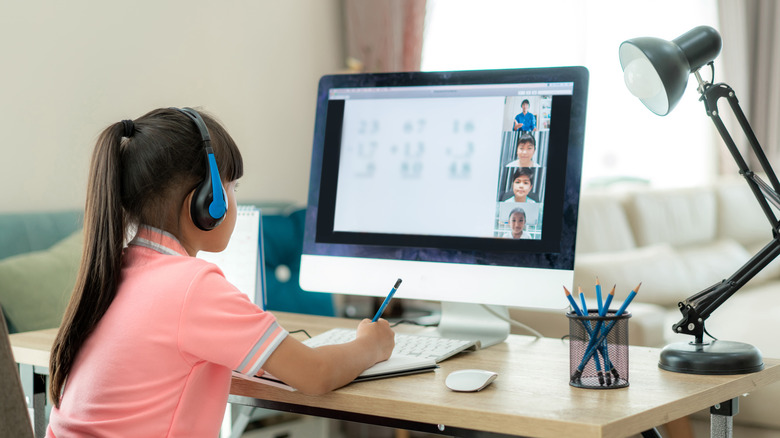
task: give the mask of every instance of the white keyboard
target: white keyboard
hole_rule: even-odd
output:
[[[413,356],[423,358],[429,358],[439,362],[465,350],[476,349],[476,341],[451,339],[432,336],[401,334],[396,334],[393,355]],[[314,347],[344,343],[354,340],[356,336],[356,330],[351,329],[335,328],[306,340],[303,343],[310,347]]]

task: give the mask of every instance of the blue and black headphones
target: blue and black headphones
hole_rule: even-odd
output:
[[[203,181],[198,185],[193,194],[190,206],[190,214],[195,225],[200,229],[206,231],[212,230],[222,223],[227,211],[227,197],[222,185],[214,153],[210,143],[211,139],[205,123],[203,119],[198,112],[191,108],[170,108],[181,112],[191,119],[199,130],[207,160],[207,174]]]

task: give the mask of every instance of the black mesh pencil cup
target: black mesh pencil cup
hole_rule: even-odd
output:
[[[593,389],[611,389],[627,387],[629,383],[628,366],[629,362],[628,339],[628,319],[632,316],[628,311],[619,316],[615,315],[616,311],[610,309],[605,316],[601,317],[595,309],[589,309],[587,316],[581,316],[569,311],[566,315],[569,319],[570,335],[570,386]]]

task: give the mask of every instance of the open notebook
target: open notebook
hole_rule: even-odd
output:
[[[376,364],[366,370],[357,377],[354,382],[406,375],[432,371],[438,367],[434,359],[414,357],[413,356],[393,355],[387,360]],[[267,372],[260,376],[250,377],[234,372],[233,375],[246,379],[256,381],[273,386],[278,387],[292,391],[296,390]]]

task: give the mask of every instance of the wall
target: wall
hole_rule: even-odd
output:
[[[83,208],[90,154],[100,130],[124,118],[137,118],[153,108],[171,106],[201,106],[222,120],[241,148],[245,162],[245,174],[240,183],[238,199],[306,202],[317,83],[320,76],[342,70],[344,61],[341,0],[251,1],[164,1],[142,0],[133,2],[72,0],[66,2],[33,0],[0,2],[0,157],[0,212]]]

